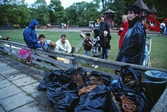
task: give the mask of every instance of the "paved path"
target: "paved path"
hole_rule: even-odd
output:
[[[0,112],[54,112],[54,109],[47,106],[47,101],[46,92],[38,91],[37,88],[40,82],[43,78],[43,72],[23,64],[6,55],[5,56],[0,54]]]

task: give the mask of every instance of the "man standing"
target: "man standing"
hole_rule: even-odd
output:
[[[117,56],[116,61],[118,61],[128,63],[143,65],[144,55],[145,50],[146,34],[144,27],[140,21],[139,16],[140,11],[139,7],[135,5],[132,5],[127,8],[127,14],[129,26],[128,30],[125,36],[121,47]]]

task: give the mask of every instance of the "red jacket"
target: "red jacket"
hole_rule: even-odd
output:
[[[120,37],[118,47],[119,50],[121,48],[124,36],[126,33],[128,29],[128,25],[129,27],[128,22],[124,22],[126,23],[121,24],[120,28],[121,26],[124,30],[123,31],[119,30],[118,33],[118,34]]]

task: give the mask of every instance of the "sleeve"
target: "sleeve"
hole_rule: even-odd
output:
[[[50,41],[51,50],[52,48],[53,50],[56,46],[56,42]]]
[[[139,51],[140,48],[142,44],[142,39],[141,34],[137,33],[132,37],[134,38],[131,38],[131,42],[130,42],[128,47],[127,47],[123,50],[123,54],[126,56],[132,56],[138,51]]]
[[[106,30],[107,28],[109,35],[110,33],[110,26],[106,21]]]
[[[54,51],[59,51],[59,49],[60,45],[58,41],[57,40],[56,45]]]
[[[31,36],[36,36],[36,32],[34,30],[34,32],[27,29],[28,30],[25,30],[24,34],[24,38],[27,39],[25,40],[31,43],[37,43],[38,41],[37,37],[33,37]],[[33,33],[35,34],[32,34]]]
[[[67,39],[67,43],[68,53],[70,53],[72,49],[72,48],[69,41]]]

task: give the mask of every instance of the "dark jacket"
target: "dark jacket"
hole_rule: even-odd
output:
[[[39,23],[35,20],[32,20],[29,25],[28,28],[25,29],[23,33],[24,40],[28,48],[34,49],[42,47],[40,45],[40,44],[37,43],[38,41],[37,35],[35,30],[35,26]]]
[[[104,22],[100,22],[98,29],[99,31],[99,36],[103,36],[104,29],[105,30],[107,30],[109,35],[110,33],[110,28],[109,24],[105,21]]]
[[[85,39],[83,44],[84,46],[84,50],[89,51],[91,50],[92,46],[92,40],[90,39]]]
[[[106,48],[106,49],[110,48],[110,44],[111,36],[109,35],[106,36],[108,37],[101,36],[100,39],[100,44],[102,48]]]
[[[116,59],[116,61],[119,61],[127,63],[138,64],[142,65],[143,63],[145,47],[146,35],[146,31],[145,33],[144,26],[140,23],[142,22],[137,21],[133,26],[128,29],[127,33],[124,38],[122,45]]]

